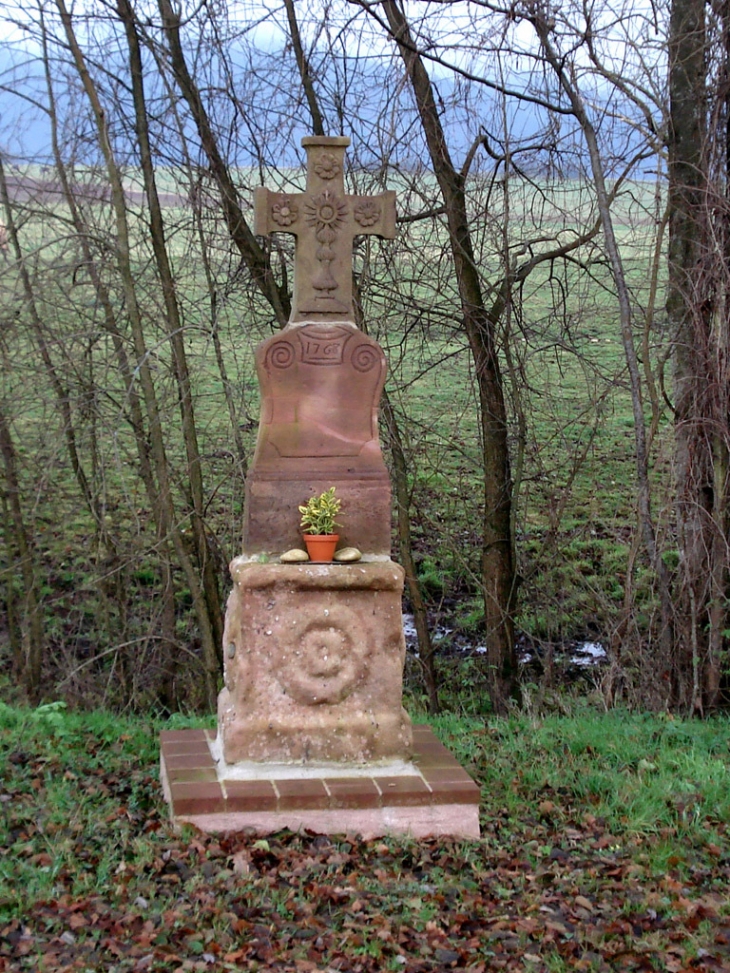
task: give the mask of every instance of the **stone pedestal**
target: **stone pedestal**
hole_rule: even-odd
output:
[[[409,758],[412,744],[411,723],[401,704],[405,648],[401,612],[404,569],[387,558],[344,565],[303,564],[299,565],[263,564],[238,558],[231,565],[234,587],[228,602],[224,639],[225,687],[219,698],[219,736],[224,762],[259,761],[278,763],[342,762],[355,764]]]

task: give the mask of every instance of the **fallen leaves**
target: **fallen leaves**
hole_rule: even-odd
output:
[[[7,765],[3,788],[13,799],[2,804],[0,914],[0,973],[83,973],[88,970],[121,973],[193,973],[244,970],[256,973],[381,973],[387,969],[411,973],[574,970],[591,972],[664,970],[681,973],[730,969],[730,848],[722,826],[707,847],[672,847],[660,869],[651,862],[652,839],[611,833],[604,821],[583,807],[574,809],[555,792],[533,804],[533,816],[512,816],[502,808],[485,806],[482,841],[382,839],[370,841],[285,832],[262,839],[245,833],[175,835],[166,821],[157,779],[133,765],[85,765],[79,753],[71,770],[56,759],[24,751]],[[64,810],[44,800],[50,774],[67,781],[79,798]]]
[[[436,970],[548,970],[560,961],[565,969],[647,971],[658,968],[680,973],[727,968],[730,946],[727,900],[714,884],[720,877],[705,867],[689,877],[652,876],[632,860],[630,848],[607,856],[593,832],[582,832],[583,841],[554,832],[550,853],[535,864],[522,851],[525,834],[495,848],[489,839],[469,845],[446,839],[420,842],[348,842],[283,832],[264,841],[240,833],[182,840],[161,829],[156,833],[157,850],[145,867],[127,862],[128,884],[101,886],[97,894],[78,899],[69,894],[35,903],[23,920],[13,919],[1,929],[0,970],[66,970],[165,971],[232,970],[374,972],[389,968],[414,973]],[[549,870],[548,883],[535,877]]]

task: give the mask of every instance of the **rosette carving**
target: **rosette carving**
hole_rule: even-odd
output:
[[[287,227],[293,224],[296,220],[298,216],[298,207],[287,195],[273,203],[271,216],[274,222],[283,227]]]
[[[354,217],[357,223],[363,227],[371,227],[380,219],[381,213],[381,207],[375,200],[369,199],[363,199],[354,207]]]
[[[314,166],[315,173],[325,180],[330,180],[335,178],[341,171],[341,167],[336,157],[330,153],[323,153]]]
[[[361,621],[355,613],[345,605],[339,605],[327,611],[323,618],[321,610],[305,611],[290,635],[292,645],[297,646],[282,663],[279,673],[279,680],[288,693],[299,703],[307,705],[336,704],[348,697],[367,673],[367,642]]]

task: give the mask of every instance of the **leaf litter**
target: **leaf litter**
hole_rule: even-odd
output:
[[[612,835],[605,821],[551,793],[518,816],[483,797],[481,841],[376,839],[283,832],[263,838],[244,832],[208,835],[189,829],[176,835],[167,820],[158,780],[133,760],[106,752],[99,761],[91,744],[84,753],[52,757],[40,752],[10,753],[4,761],[0,874],[0,971],[140,973],[229,970],[344,973],[421,972],[440,970],[492,971],[730,971],[730,844],[725,823],[715,822],[711,842],[693,841],[659,867],[655,846],[677,835]]]

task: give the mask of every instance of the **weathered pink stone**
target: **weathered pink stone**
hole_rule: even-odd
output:
[[[218,699],[218,736],[211,750],[202,731],[163,734],[160,778],[176,824],[187,821],[207,830],[252,828],[262,834],[284,827],[358,832],[367,837],[388,833],[479,835],[478,788],[430,732],[419,727],[416,762],[411,764],[414,730],[401,702],[405,648],[401,612],[404,570],[390,560],[390,483],[378,440],[377,411],[387,368],[381,347],[355,326],[352,303],[352,239],[358,233],[395,234],[394,192],[361,198],[344,194],[343,157],[349,138],[303,139],[308,155],[307,191],[301,195],[256,191],[256,233],[289,232],[297,237],[292,317],[286,329],[261,344],[255,355],[263,403],[257,446],[246,488],[243,555],[230,564],[234,585],[228,602],[224,635],[225,685]],[[279,554],[300,545],[299,505],[334,485],[341,502],[340,548],[357,547],[366,556],[349,564],[273,563],[251,557],[259,553]]]
[[[258,442],[246,488],[243,547],[247,553],[284,551],[301,544],[298,504],[334,485],[342,502],[340,546],[354,546],[367,553],[390,553],[391,489],[378,438],[377,412],[386,372],[385,357],[379,345],[352,324],[333,325],[313,324],[289,328],[263,342],[256,350],[256,360],[262,399]]]
[[[289,763],[318,761],[362,763],[387,758],[409,758],[412,744],[411,723],[401,704],[405,647],[400,609],[404,570],[393,562],[360,563],[353,565],[288,565],[233,561],[232,569],[235,585],[228,602],[224,639],[225,655],[225,687],[219,697],[219,735],[227,764],[245,760]]]
[[[373,234],[388,238],[395,236],[395,192],[369,196],[348,195],[344,185],[344,153],[351,140],[345,137],[309,137],[302,140],[308,156],[306,192],[300,193],[274,193],[261,186],[255,193],[255,232],[260,235],[282,232],[296,236],[292,313],[287,329],[263,342],[256,351],[256,366],[263,397],[257,448],[246,484],[243,547],[245,553],[280,553],[301,544],[298,505],[334,485],[342,502],[341,546],[354,546],[366,553],[389,554],[391,539],[391,489],[378,438],[377,412],[386,372],[385,356],[378,344],[355,326],[352,292],[352,244],[355,236]]]
[[[297,237],[291,323],[354,321],[352,298],[352,245],[354,236],[373,235],[391,239],[395,236],[395,191],[389,191],[376,195],[349,195],[344,190],[344,153],[350,142],[350,138],[310,136],[302,140],[308,159],[306,189],[304,193],[275,193],[262,186],[255,190],[255,233],[260,236],[280,231]]]

